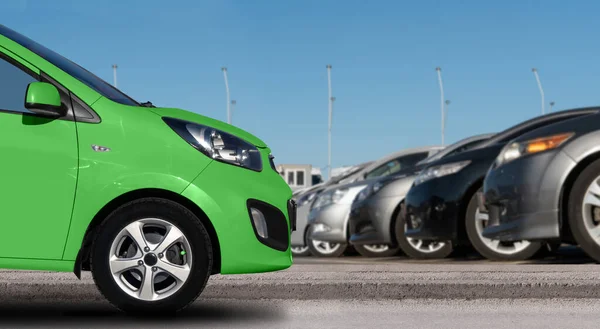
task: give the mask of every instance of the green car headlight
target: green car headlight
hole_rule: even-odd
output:
[[[207,156],[215,160],[257,171],[262,171],[262,161],[260,152],[255,146],[237,137],[230,134],[211,127],[179,119],[165,117],[163,120],[180,136],[192,146]]]

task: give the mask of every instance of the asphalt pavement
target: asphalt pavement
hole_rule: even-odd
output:
[[[89,273],[85,273],[80,281],[72,274],[23,271],[0,271],[0,327],[95,327],[184,328],[200,326],[214,328],[395,328],[399,327],[418,328],[501,328],[518,327],[537,328],[560,327],[596,328],[600,306],[600,267],[576,249],[569,249],[557,255],[527,262],[498,263],[470,257],[430,261],[415,261],[404,258],[366,259],[362,257],[343,257],[336,259],[296,258],[293,266],[286,271],[248,275],[213,276],[201,298],[188,309],[174,318],[134,318],[123,315],[105,301],[95,287]]]

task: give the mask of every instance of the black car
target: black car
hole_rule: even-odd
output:
[[[484,178],[488,170],[504,146],[510,141],[521,135],[539,128],[577,117],[599,113],[597,108],[586,108],[550,113],[525,121],[506,130],[468,151],[443,159],[431,164],[418,176],[406,197],[402,217],[406,222],[406,229],[404,233],[408,238],[419,239],[436,246],[431,252],[421,252],[416,258],[439,258],[448,257],[456,245],[471,245],[483,256],[492,260],[523,260],[533,256],[546,244],[541,241],[510,241],[504,242],[483,237],[482,232],[487,224],[488,214],[479,211],[477,194],[482,188]],[[400,230],[405,230],[405,225],[398,225]],[[444,246],[438,249],[440,243]]]
[[[484,237],[506,242],[526,239],[535,241],[555,239],[559,242],[579,245],[586,253],[597,261],[600,261],[600,142],[600,115],[576,118],[535,130],[510,142],[501,152],[487,174],[484,183],[484,195],[480,199],[480,209],[489,214],[489,223],[482,233]]]

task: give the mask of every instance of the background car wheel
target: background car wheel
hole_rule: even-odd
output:
[[[395,255],[399,253],[400,247],[393,248],[385,244],[381,245],[353,245],[359,254],[365,257],[375,258],[376,257],[390,257]]]
[[[494,240],[483,237],[482,233],[487,224],[489,218],[487,214],[480,212],[478,207],[476,193],[471,198],[467,208],[465,221],[468,238],[477,252],[487,259],[497,261],[508,261],[525,260],[530,258],[537,254],[542,249],[543,244],[539,242],[524,241],[506,242],[498,240]]]
[[[308,238],[311,234],[313,229],[312,226],[307,234],[306,244],[309,248],[310,252],[313,256],[320,257],[339,257],[344,254],[348,246],[347,244],[341,243],[334,243],[323,241],[315,240]]]
[[[154,198],[149,198],[131,202],[117,209],[108,216],[96,231],[91,252],[91,269],[94,280],[100,291],[113,305],[126,312],[151,314],[175,312],[182,309],[195,300],[203,290],[212,270],[212,249],[207,231],[197,217],[185,207],[167,200]]]
[[[575,182],[569,195],[568,208],[568,217],[570,228],[575,239],[579,245],[588,255],[598,262],[600,262],[600,167],[600,160],[596,160],[583,170]]]
[[[306,246],[292,246],[291,249],[293,256],[298,257],[306,257],[311,255],[311,253],[309,247],[305,245]]]
[[[400,248],[407,256],[417,259],[439,259],[448,257],[452,253],[453,249],[452,243],[449,241],[434,241],[415,239],[407,237],[404,234],[407,228],[404,216],[399,212],[396,218],[395,227],[395,232],[397,241]]]

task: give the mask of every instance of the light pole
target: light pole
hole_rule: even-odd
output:
[[[444,126],[445,118],[444,109],[445,101],[444,97],[443,84],[441,74],[441,69],[440,67],[436,67],[436,72],[437,70],[439,85],[440,86],[441,100],[441,145],[444,146]]]
[[[332,95],[331,80],[331,72],[332,66],[327,64],[328,84],[329,105],[328,122],[328,179],[332,178],[331,177],[331,133],[332,121],[333,103],[335,99]]]
[[[236,100],[231,100],[231,120],[235,109],[235,106],[237,102]]]
[[[444,112],[443,121],[442,136],[445,136],[445,132],[446,124],[448,113],[448,107],[450,103],[450,100],[446,100],[445,103],[445,108]],[[443,138],[442,141],[444,140]]]
[[[113,84],[116,89],[117,87],[117,67],[119,67],[115,64],[112,65],[113,71]]]
[[[536,68],[533,68],[532,71],[534,74],[536,78],[537,82],[540,92],[541,96],[542,114],[542,115],[545,114],[545,106],[544,93],[541,82],[539,78],[538,72]]]
[[[227,72],[227,68],[225,67],[220,68],[222,69],[224,76],[226,91],[227,103],[227,123],[230,124],[231,124],[230,105],[230,95],[228,81]]]
[[[550,104],[549,112],[552,112],[553,107],[555,104],[555,102],[553,101],[551,101]]]

